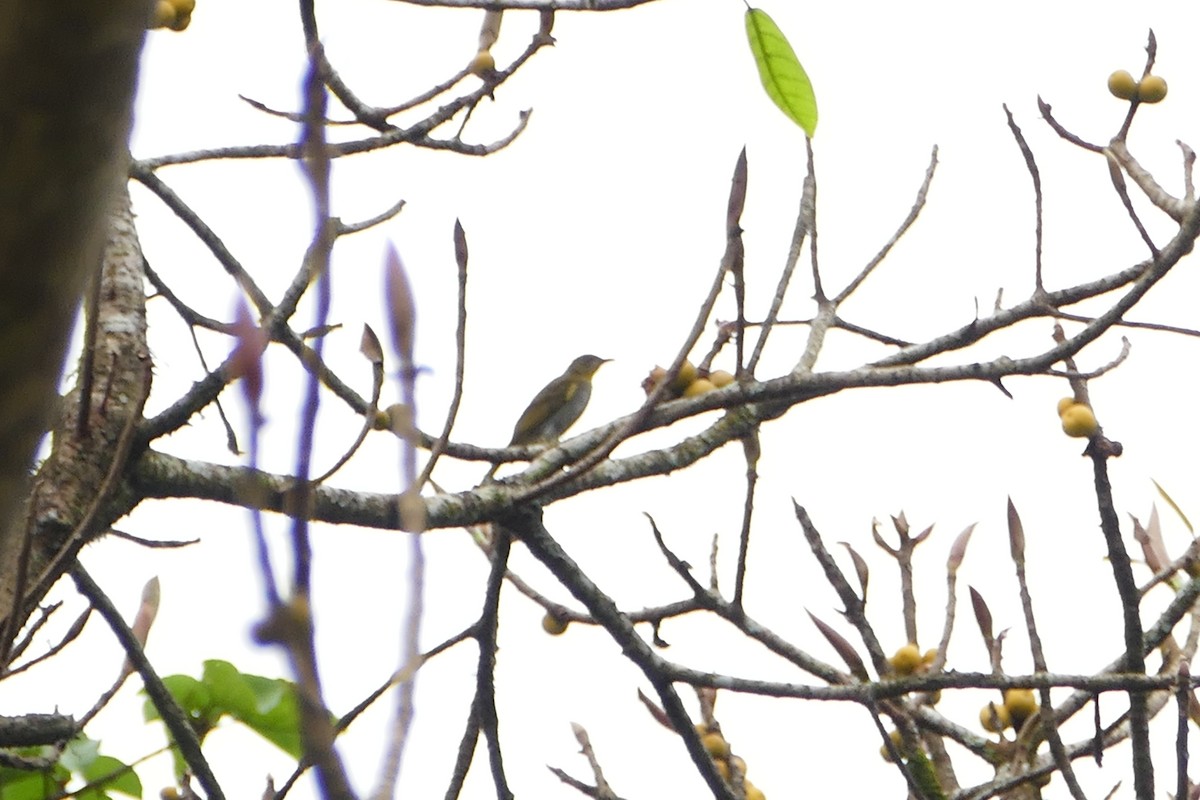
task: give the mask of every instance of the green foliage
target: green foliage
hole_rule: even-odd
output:
[[[818,119],[817,105],[812,85],[788,40],[770,16],[760,9],[748,8],[745,17],[746,30],[750,48],[755,60],[763,86],[771,100],[811,138],[814,134]]]
[[[73,796],[85,800],[110,800],[110,792],[117,792],[135,798],[141,798],[143,789],[139,778],[130,766],[113,757],[99,754],[100,742],[80,736],[66,745],[57,761],[49,770],[33,772],[0,766],[0,800],[43,800],[61,795],[73,778],[86,787],[76,791]],[[55,748],[49,747],[22,748],[18,753],[26,757],[53,758],[56,754]]]
[[[204,664],[200,680],[183,674],[164,677],[164,684],[187,715],[202,741],[225,715],[243,724],[298,760],[302,754],[297,697],[294,684],[288,681],[241,673],[235,666],[223,660],[207,660]],[[143,707],[146,721],[161,719],[157,710],[148,699]],[[176,752],[176,769],[181,772],[186,768]]]

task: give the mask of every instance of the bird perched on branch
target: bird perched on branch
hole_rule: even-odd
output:
[[[588,354],[580,356],[574,360],[564,373],[551,381],[535,396],[516,423],[509,446],[555,443],[563,433],[578,420],[590,400],[593,377],[600,366],[610,360]],[[499,467],[497,463],[486,476],[485,481],[492,478]]]

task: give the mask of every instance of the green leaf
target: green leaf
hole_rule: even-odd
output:
[[[39,772],[31,772],[5,768],[0,770],[0,800],[43,800],[56,795],[66,787],[67,779],[65,775],[50,776]]]
[[[72,772],[84,775],[99,756],[100,741],[81,736],[70,741],[64,749],[59,763]]]
[[[174,675],[163,678],[168,690],[192,720],[202,738],[226,715],[246,726],[296,759],[302,756],[299,708],[295,686],[289,681],[241,673],[233,664],[223,660],[211,659],[204,662],[201,680],[184,675]],[[144,712],[148,721],[159,719],[157,712],[148,701]],[[183,766],[176,752],[177,768]]]
[[[136,773],[125,764],[117,759],[110,756],[99,755],[81,772],[86,781],[97,784],[97,788],[107,791],[112,790],[136,798],[142,798],[142,785]]]
[[[295,758],[301,758],[303,749],[300,734],[300,722],[299,707],[295,687],[291,682],[252,675],[243,675],[244,679],[256,697],[255,712],[238,718],[260,735]]]
[[[207,716],[212,704],[209,690],[199,681],[187,675],[178,674],[164,677],[163,682],[169,692],[183,710],[193,717]],[[160,719],[157,709],[148,698],[144,705],[144,719],[149,722]]]
[[[209,691],[213,708],[239,719],[248,713],[253,713],[256,705],[256,699],[252,690],[247,684],[245,676],[232,664],[222,660],[213,659],[204,661],[202,681]]]
[[[205,661],[203,681],[212,692],[213,704],[295,758],[302,757],[302,748],[298,705],[294,685],[288,681],[241,673],[231,663],[215,660]]]
[[[810,81],[786,37],[767,13],[757,8],[747,8],[745,20],[748,40],[765,90],[771,100],[811,138],[814,134],[818,119],[815,95]]]
[[[1152,479],[1152,482],[1159,493],[1172,509],[1181,519],[1190,534],[1195,535],[1195,531],[1189,520],[1180,507],[1159,483]]]

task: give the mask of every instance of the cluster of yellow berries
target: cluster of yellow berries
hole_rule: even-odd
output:
[[[1138,81],[1126,70],[1117,70],[1108,77],[1108,87],[1111,94],[1119,99],[1136,102],[1153,104],[1162,101],[1167,94],[1167,85],[1165,80],[1159,76],[1150,74]]]
[[[677,375],[668,388],[668,397],[673,398],[683,397],[690,398],[729,385],[735,381],[733,374],[723,370],[716,370],[701,372],[689,361],[684,361]],[[657,365],[642,383],[642,387],[648,396],[658,385],[664,381],[667,375],[667,370]]]
[[[1033,689],[1009,689],[1004,691],[1002,704],[990,702],[980,710],[980,723],[985,730],[996,733],[1010,727],[1018,731],[1027,719],[1039,709]]]
[[[897,650],[895,654],[889,659],[889,663],[894,673],[901,676],[909,675],[925,671],[937,656],[937,649],[929,649],[923,655],[916,643],[908,643]]]
[[[765,800],[765,794],[746,778],[747,767],[744,760],[732,754],[730,746],[719,730],[711,729],[706,724],[697,724],[695,728],[706,750],[712,758],[717,771],[726,782],[732,785],[735,772],[742,777],[745,800]]]
[[[893,675],[899,677],[926,673],[932,665],[937,655],[937,649],[928,649],[923,654],[916,643],[908,643],[899,648],[888,660]],[[894,730],[889,734],[893,744],[903,752],[904,748],[901,731]],[[892,762],[892,756],[886,745],[881,745],[880,754],[885,761]],[[935,703],[940,699],[941,691],[930,692],[930,702]]]
[[[1083,438],[1091,437],[1098,431],[1099,427],[1095,414],[1087,404],[1077,402],[1073,397],[1065,397],[1060,400],[1057,407],[1062,424],[1062,428],[1065,434],[1072,437]]]
[[[150,28],[169,28],[175,31],[182,31],[187,28],[190,23],[191,15],[196,5],[195,0],[157,0]]]

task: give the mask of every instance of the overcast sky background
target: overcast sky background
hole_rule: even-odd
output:
[[[790,240],[804,163],[803,135],[764,96],[745,41],[742,5],[731,0],[667,0],[623,13],[558,15],[555,48],[545,50],[477,110],[463,138],[484,143],[504,136],[531,107],[529,129],[507,150],[483,160],[404,147],[334,163],[334,212],[346,222],[373,216],[402,197],[409,204],[393,223],[338,242],[330,358],[365,394],[370,372],[356,352],[361,324],[387,330],[378,297],[384,241],[393,241],[412,275],[419,306],[420,424],[436,431],[453,386],[454,220],[461,219],[471,248],[468,382],[455,440],[501,446],[531,395],[581,352],[609,357],[578,431],[635,409],[647,370],[672,359],[719,262],[730,174],[741,147],[748,148],[749,193],[745,217],[750,317],[765,311]],[[1111,273],[1146,257],[1098,158],[1059,140],[1038,117],[1038,94],[1085,140],[1107,142],[1126,112],[1104,87],[1112,69],[1141,73],[1148,27],[1155,28],[1168,100],[1138,113],[1130,148],[1170,191],[1181,193],[1179,140],[1200,145],[1200,7],[1177,2],[1062,4],[1012,2],[984,9],[951,3],[763,4],[790,39],[816,87],[819,250],[826,287],[841,287],[881,246],[908,212],[936,143],[940,167],[919,223],[844,310],[851,321],[907,339],[923,339],[965,323],[997,297],[1019,303],[1032,289],[1034,194],[1000,106],[1007,103],[1038,157],[1046,199],[1045,278],[1050,289]],[[749,613],[833,663],[803,610],[837,625],[839,602],[817,574],[791,514],[791,498],[806,506],[828,542],[849,541],[873,564],[869,611],[890,651],[904,643],[894,573],[870,542],[870,521],[904,510],[915,527],[938,526],[919,556],[922,647],[934,646],[942,624],[946,547],[967,524],[980,523],[959,578],[988,597],[999,628],[1010,627],[1008,671],[1030,669],[1004,527],[1004,498],[1012,496],[1026,524],[1033,598],[1052,670],[1090,673],[1120,652],[1119,615],[1080,442],[1062,436],[1054,409],[1067,381],[1042,378],[1008,382],[1013,401],[986,384],[857,391],[805,404],[766,428],[747,600]],[[541,611],[519,595],[504,595],[497,682],[508,769],[518,797],[574,797],[543,766],[550,763],[589,779],[567,723],[587,726],[613,788],[625,798],[703,796],[679,740],[653,722],[635,700],[639,677],[601,633],[573,628],[561,639],[540,632]],[[305,53],[293,3],[200,0],[188,31],[149,33],[132,148],[137,158],[213,146],[294,142],[295,125],[254,111],[236,95],[295,109]],[[163,673],[198,673],[203,658],[227,658],[249,673],[286,675],[277,654],[251,646],[247,631],[263,610],[245,511],[197,503],[148,503],[123,527],[144,537],[203,538],[200,546],[164,553],[108,540],[85,553],[86,565],[131,617],[144,580],[161,575],[164,605],[148,651]],[[721,534],[723,585],[731,587],[745,465],[729,447],[690,471],[568,501],[547,511],[549,529],[623,606],[633,610],[687,595],[654,550],[643,512],[651,513],[676,551],[704,572],[713,533]],[[1194,339],[1132,331],[1130,360],[1090,386],[1098,417],[1127,453],[1111,465],[1119,509],[1146,519],[1158,480],[1195,515]],[[406,543],[395,533],[315,526],[317,634],[332,710],[344,713],[396,667]],[[857,708],[722,696],[717,716],[754,782],[771,798],[903,790],[898,773],[879,759],[870,719]],[[394,105],[452,74],[473,56],[482,12],[431,10],[377,0],[346,0],[318,8],[323,41],[341,75],[367,102]],[[203,215],[273,297],[297,267],[312,230],[306,195],[295,163],[227,161],[164,169],[160,175]],[[442,796],[471,695],[476,653],[469,645],[433,661],[419,678],[418,721],[401,784],[401,796]],[[228,318],[236,290],[182,225],[135,185],[141,240],[154,268],[203,313]],[[429,570],[425,647],[456,633],[477,616],[486,565],[461,530],[426,535]],[[808,678],[723,628],[693,618],[664,625],[669,657],[701,668],[797,682]],[[82,710],[120,668],[121,656],[97,622],[77,648],[94,648],[95,674],[81,675],[67,658],[8,696],[5,711]],[[231,725],[211,735],[211,757],[229,796],[258,795],[265,774],[288,775],[288,759]],[[156,412],[202,375],[183,328],[161,301],[151,302]],[[270,359],[265,466],[290,471],[299,382],[291,356]],[[142,726],[133,682],[94,725],[106,751],[130,761],[163,743],[159,727]],[[1186,261],[1130,317],[1195,327],[1196,269]],[[378,433],[332,484],[386,492],[397,489],[395,440]],[[391,697],[342,741],[357,789],[373,788]],[[191,457],[233,463],[216,417],[208,412],[161,447]],[[323,406],[316,464],[330,464],[352,438],[358,421],[329,399]],[[1042,320],[970,351],[973,360],[1046,348],[1052,325]],[[968,606],[962,602],[949,663],[962,671],[988,667]],[[818,367],[851,367],[889,351],[835,333]],[[537,14],[508,13],[495,54],[502,67],[525,47]],[[800,352],[805,329],[778,330],[760,377],[787,372]],[[1126,776],[1127,749],[1083,775],[1096,797]],[[946,697],[944,711],[972,728],[987,692]],[[793,286],[784,316],[808,317],[812,290],[805,265]],[[619,455],[670,442],[712,420],[700,420],[633,441]],[[514,568],[560,601],[569,598],[520,550]],[[471,487],[485,468],[447,465],[437,478],[450,490]],[[1121,343],[1111,335],[1083,354],[1083,370],[1115,358]],[[463,797],[494,797],[485,769],[474,769]],[[151,793],[170,780],[162,758],[140,771]],[[1167,512],[1168,545],[1180,553],[1188,534]],[[1150,210],[1142,217],[1161,243],[1170,223]],[[211,364],[228,352],[227,340],[203,338]],[[287,521],[268,521],[282,551]],[[1170,755],[1169,720],[1154,744]],[[959,775],[965,783],[987,777],[977,766]],[[1160,790],[1173,765],[1163,756]]]

